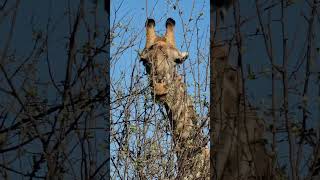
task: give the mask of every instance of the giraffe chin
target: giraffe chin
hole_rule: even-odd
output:
[[[153,90],[155,95],[158,96],[164,96],[168,93],[168,89],[166,84],[164,83],[154,83],[153,86]]]

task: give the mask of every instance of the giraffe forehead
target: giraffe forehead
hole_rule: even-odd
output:
[[[164,39],[160,39],[156,41],[149,47],[149,49],[160,48],[169,48],[176,49],[173,45],[165,41],[167,40]]]

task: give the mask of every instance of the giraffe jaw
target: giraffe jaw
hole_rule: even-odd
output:
[[[168,89],[166,84],[164,83],[159,83],[155,82],[154,84],[153,82],[153,90],[155,95],[158,96],[163,96],[167,94],[168,93]]]

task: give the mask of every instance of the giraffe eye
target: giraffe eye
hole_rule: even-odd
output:
[[[181,64],[182,60],[180,59],[175,59],[174,62],[178,63],[176,64]]]
[[[140,61],[145,62],[147,62],[147,53],[145,49],[144,51],[140,52],[139,53]]]
[[[145,65],[147,63],[147,59],[141,58],[140,61]]]

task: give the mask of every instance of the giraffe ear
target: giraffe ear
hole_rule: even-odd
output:
[[[175,58],[175,62],[179,64],[182,64],[188,57],[188,52],[178,52],[176,57]]]

